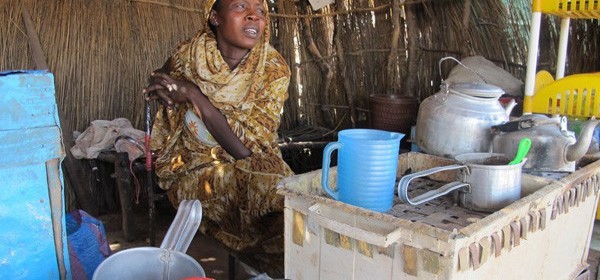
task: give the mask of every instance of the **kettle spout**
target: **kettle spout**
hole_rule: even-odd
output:
[[[600,120],[590,119],[585,123],[577,140],[577,142],[567,147],[567,151],[566,156],[567,161],[575,161],[584,156],[588,149],[592,139],[594,129],[599,122],[600,124]]]
[[[504,106],[505,114],[508,120],[509,118],[510,120],[510,115],[512,111],[517,104],[515,100],[511,98],[509,102],[509,103]]]

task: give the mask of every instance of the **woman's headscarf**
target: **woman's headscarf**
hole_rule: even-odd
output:
[[[204,29],[207,31],[211,30],[210,25],[209,19],[210,13],[216,1],[217,0],[207,0],[209,1],[205,1],[205,5],[203,9],[203,13],[205,20],[205,25]],[[266,13],[265,18],[265,28],[263,36],[264,40],[265,38],[264,42],[269,42],[270,36],[270,25],[269,8],[266,1],[262,0],[263,7]],[[221,4],[223,0],[220,0]]]
[[[203,29],[192,38],[179,45],[171,58],[171,74],[173,78],[189,80],[197,85],[204,95],[208,97],[211,102],[226,118],[233,131],[240,139],[253,153],[261,151],[279,153],[274,141],[279,124],[284,101],[288,98],[287,89],[289,84],[290,70],[282,56],[269,44],[270,20],[267,11],[265,17],[265,26],[262,38],[249,52],[235,69],[230,69],[217,47],[216,35],[211,31],[208,20],[214,0],[205,1],[204,11],[205,21]],[[162,126],[156,123],[155,128],[157,139],[173,143],[178,140],[172,137],[172,130],[179,128],[179,122],[183,117],[190,105],[182,105],[180,109],[169,113],[170,125]],[[267,2],[263,1],[263,7],[268,11]],[[158,150],[162,148],[155,146]]]
[[[204,14],[206,20],[204,29],[188,42],[181,45],[172,57],[174,71],[170,74],[176,78],[184,78],[197,84],[200,89],[213,103],[220,110],[230,110],[234,108],[240,109],[244,102],[256,95],[258,90],[264,88],[264,73],[266,60],[269,53],[275,50],[269,45],[270,29],[269,16],[267,11],[265,18],[265,26],[262,38],[250,51],[235,69],[231,70],[218,50],[215,35],[210,28],[208,19],[215,0],[205,1]],[[268,11],[267,3],[263,1],[264,9]]]

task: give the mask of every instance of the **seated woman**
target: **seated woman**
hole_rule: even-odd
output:
[[[212,0],[205,3],[206,26],[196,36],[180,44],[173,54],[161,68],[152,73],[149,86],[144,89],[145,98],[158,100],[161,104],[154,121],[151,140],[151,149],[157,152],[156,169],[160,187],[168,191],[168,197],[174,206],[184,199],[199,199],[203,206],[202,232],[217,239],[233,250],[278,256],[278,263],[268,265],[282,271],[283,233],[283,198],[276,193],[276,184],[285,177],[293,175],[291,169],[284,161],[276,141],[280,118],[290,79],[290,70],[283,58],[269,43],[269,23],[267,3],[262,0]]]

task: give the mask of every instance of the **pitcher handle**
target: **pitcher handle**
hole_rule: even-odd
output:
[[[409,184],[413,179],[430,175],[439,172],[464,168],[468,170],[467,165],[451,165],[447,166],[437,167],[402,176],[398,184],[398,195],[400,200],[405,203],[412,205],[418,205],[444,195],[454,190],[464,187],[471,187],[468,183],[457,181],[446,184],[437,189],[431,190],[412,199],[408,198],[408,190]]]
[[[329,174],[331,155],[333,151],[337,149],[339,150],[342,146],[342,142],[331,142],[326,145],[323,151],[322,169],[322,173],[321,184],[323,189],[332,197],[337,200],[339,200],[339,189],[333,191],[329,186]]]
[[[172,251],[177,251],[185,254],[201,223],[202,217],[202,208],[200,200],[183,200],[178,207],[176,215],[163,240],[160,246],[161,249],[166,249]]]

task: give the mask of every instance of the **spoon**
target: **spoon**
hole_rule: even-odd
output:
[[[519,143],[518,149],[515,157],[512,161],[508,163],[508,165],[512,165],[519,164],[525,157],[528,153],[531,146],[531,139],[529,138],[522,138]]]

